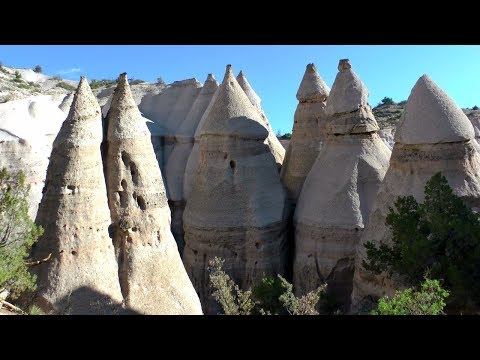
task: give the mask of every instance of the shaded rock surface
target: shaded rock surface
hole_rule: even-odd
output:
[[[178,128],[175,134],[175,144],[166,166],[166,178],[169,185],[168,197],[172,215],[172,230],[179,248],[180,254],[183,254],[184,241],[183,238],[183,212],[185,205],[185,198],[183,192],[184,180],[184,176],[188,159],[194,145],[194,139],[195,132],[200,121],[214,94],[218,87],[218,83],[212,74],[209,74],[204,84],[194,102],[189,112]]]
[[[285,154],[285,150],[279,141],[274,132],[269,122],[261,105],[261,98],[259,97],[251,86],[244,74],[243,71],[240,71],[236,79],[243,90],[252,104],[259,112],[261,116],[265,126],[269,132],[268,136],[265,142],[269,147],[276,161],[277,165],[279,169],[281,168],[284,160]]]
[[[331,91],[319,74],[313,63],[307,65],[304,75],[297,93],[298,104],[295,112],[292,137],[288,145],[284,162],[281,172],[282,181],[287,191],[289,199],[293,206],[296,203],[304,182],[320,151],[325,135],[325,128],[327,117],[325,113],[326,101]]]

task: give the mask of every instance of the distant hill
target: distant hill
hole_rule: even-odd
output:
[[[396,127],[398,121],[404,110],[405,105],[407,101],[403,101],[390,105],[378,105],[372,109],[378,124],[381,129],[392,127]],[[466,108],[463,111],[471,121],[474,118],[480,119],[480,110],[474,110]]]

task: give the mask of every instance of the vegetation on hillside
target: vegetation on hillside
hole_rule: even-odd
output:
[[[68,91],[75,91],[76,89],[75,87],[63,81],[56,84],[56,87],[62,88]]]
[[[408,286],[419,286],[425,277],[441,280],[451,295],[447,303],[449,309],[467,312],[474,311],[479,306],[480,294],[480,216],[468,208],[460,197],[454,193],[447,180],[441,173],[436,173],[425,185],[425,201],[419,204],[413,196],[399,197],[386,218],[386,224],[392,231],[392,242],[376,244],[372,242],[366,242],[367,260],[362,262],[365,269],[376,274],[385,273],[388,277],[397,276]]]

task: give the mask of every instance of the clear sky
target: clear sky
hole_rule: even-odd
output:
[[[480,46],[442,46],[420,45],[411,46],[369,45],[342,46],[306,45],[279,46],[259,45],[183,45],[179,46],[145,45],[114,46],[104,45],[4,46],[0,48],[0,61],[7,66],[30,68],[40,64],[45,74],[76,80],[83,74],[89,79],[114,79],[125,70],[131,78],[154,82],[160,75],[166,83],[194,77],[203,83],[208,73],[213,73],[220,83],[227,64],[232,64],[235,75],[242,69],[253,88],[262,99],[262,105],[275,131],[290,132],[297,101],[295,96],[307,64],[313,62],[326,83],[331,87],[337,72],[338,59],[349,58],[353,68],[370,91],[369,101],[373,108],[384,96],[391,97],[395,101],[406,100],[417,79],[426,73],[462,107],[480,106]]]

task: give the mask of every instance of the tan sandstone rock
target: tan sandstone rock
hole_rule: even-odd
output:
[[[365,113],[360,109],[350,115],[349,126],[344,128],[342,133],[338,133],[339,127],[327,127],[327,134],[320,152],[305,181],[298,200],[294,216],[295,236],[294,284],[296,293],[303,295],[327,281],[327,289],[338,306],[347,311],[349,307],[354,269],[354,259],[357,245],[363,229],[368,222],[370,210],[378,189],[387,170],[391,153],[389,149],[374,130],[361,133],[355,131],[357,123],[363,123]],[[363,106],[368,106],[366,100],[354,95],[349,98],[352,103],[336,98],[345,94],[368,93],[364,85],[360,82],[361,86],[353,89],[347,88],[356,83],[348,77],[358,79],[353,70],[341,68],[327,101],[327,110],[331,103],[336,104],[342,102],[350,108],[358,108],[354,101],[364,101]],[[344,114],[332,113],[328,120],[328,124],[335,124]],[[371,123],[375,126],[375,119],[371,118]]]
[[[52,256],[49,261],[33,267],[32,271],[38,276],[38,286],[35,302],[46,312],[77,314],[88,314],[103,313],[114,303],[119,304],[123,301],[118,278],[118,271],[113,245],[108,233],[110,220],[100,147],[102,136],[102,128],[100,108],[91,90],[85,77],[81,77],[70,111],[54,142],[47,173],[43,195],[38,212],[36,222],[46,230],[32,250],[32,258],[37,259],[45,259],[51,252]]]
[[[294,205],[297,201],[304,182],[320,151],[325,135],[326,116],[325,111],[326,101],[330,92],[329,88],[318,73],[315,65],[312,63],[307,65],[306,70],[296,96],[299,102],[294,117],[293,133],[287,149],[284,162],[281,173],[282,181],[287,191],[290,202]]]
[[[283,274],[285,269],[286,241],[285,203],[286,196],[280,180],[275,161],[268,146],[263,143],[269,134],[258,111],[251,103],[233,75],[231,67],[227,66],[225,77],[217,91],[209,110],[202,130],[199,149],[200,157],[197,173],[192,185],[192,190],[185,207],[184,218],[185,239],[184,260],[185,266],[200,297],[205,313],[215,313],[218,309],[210,295],[207,262],[217,255],[225,260],[225,269],[242,288],[246,288],[257,282],[265,275]]]
[[[269,133],[267,138],[265,142],[269,147],[272,154],[275,158],[278,168],[281,169],[284,160],[285,154],[285,149],[280,142],[276,136],[267,118],[261,105],[261,99],[256,93],[253,89],[242,71],[240,71],[236,79],[241,87],[243,89],[253,106],[258,109],[262,118],[264,126],[268,129]]]
[[[180,254],[183,254],[184,241],[183,238],[183,213],[185,205],[185,198],[183,192],[185,168],[194,144],[194,138],[195,132],[200,121],[214,94],[218,87],[218,83],[212,74],[208,74],[207,78],[204,84],[194,102],[189,112],[178,128],[175,133],[175,145],[166,165],[166,179],[169,186],[168,198],[172,214],[172,231],[177,242]]]
[[[376,299],[386,294],[392,296],[394,292],[401,284],[396,280],[389,279],[383,274],[377,276],[365,270],[361,264],[366,259],[365,242],[371,241],[378,245],[381,242],[389,243],[391,239],[391,231],[384,223],[390,208],[399,196],[413,195],[418,201],[423,201],[425,184],[436,172],[441,172],[446,178],[456,194],[464,198],[469,205],[478,207],[480,195],[480,158],[473,146],[474,130],[469,120],[451,98],[425,74],[416,83],[411,92],[395,134],[395,141],[389,167],[379,191],[370,215],[370,221],[364,231],[357,250],[357,254],[352,296],[352,311],[356,312],[366,308]]]
[[[108,146],[106,162],[106,174],[109,204],[113,223],[111,231],[119,266],[119,275],[123,295],[128,308],[143,314],[202,314],[200,303],[181,261],[176,244],[170,229],[170,211],[161,174],[150,139],[150,133],[133,99],[125,73],[120,75],[117,87],[113,95],[110,109],[107,117],[108,131],[107,136]]]

